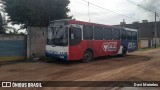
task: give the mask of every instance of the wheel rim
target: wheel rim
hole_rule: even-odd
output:
[[[85,54],[85,55],[84,59],[88,61],[90,57],[90,55],[89,54]]]
[[[92,57],[92,54],[90,52],[86,52],[84,56],[84,60],[86,61],[90,61]]]
[[[126,54],[126,50],[124,48],[122,53],[125,57]]]

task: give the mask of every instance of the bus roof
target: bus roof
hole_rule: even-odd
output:
[[[137,32],[138,30],[137,29],[125,28],[127,31],[133,31]]]
[[[55,20],[50,22],[53,23],[56,21],[58,22],[59,21],[67,21],[71,24],[77,24],[86,25],[90,25],[102,27],[107,28],[120,29],[124,29],[128,31],[137,31],[135,32],[139,31],[136,29],[126,28],[118,26],[107,25],[94,23],[82,21],[70,19],[61,19],[59,20]]]
[[[93,26],[106,27],[112,27],[112,26],[101,24],[89,22],[82,21],[76,20],[69,20],[69,23],[73,24],[71,23],[75,24],[73,23],[85,25]]]

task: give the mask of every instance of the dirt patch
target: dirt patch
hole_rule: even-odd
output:
[[[160,49],[156,49],[152,50],[144,51],[139,51],[132,53],[129,54],[125,57],[116,57],[118,56],[112,57],[101,57],[97,58],[91,62],[87,63],[83,63],[80,61],[73,61],[67,62],[55,61],[51,63],[39,62],[21,62],[6,64],[0,64],[0,80],[4,80],[2,81],[9,80],[13,81],[11,80],[17,81],[15,80],[22,81],[72,81],[119,81],[117,80],[124,81],[147,81],[151,80],[156,81],[160,81],[160,71],[159,73],[160,67]],[[88,88],[86,89],[95,90],[100,90],[97,88]],[[73,90],[78,90],[83,89],[85,88],[73,88]],[[43,90],[51,90],[54,88],[49,88],[51,89],[40,89]],[[107,90],[111,88],[109,88],[102,88],[100,89]],[[60,88],[64,90],[68,89],[70,90],[70,88]],[[112,87],[111,90],[115,90]],[[29,90],[31,89],[26,89]]]

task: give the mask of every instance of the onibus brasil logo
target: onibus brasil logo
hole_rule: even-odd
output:
[[[105,52],[110,51],[117,51],[117,42],[105,42],[104,44],[103,42],[102,48],[103,48]]]

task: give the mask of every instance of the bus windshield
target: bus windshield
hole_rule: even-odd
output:
[[[69,45],[68,44],[68,31],[66,26],[50,26],[48,30],[47,44],[50,45],[65,46]]]

